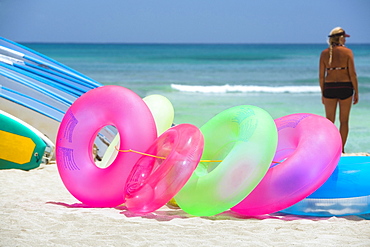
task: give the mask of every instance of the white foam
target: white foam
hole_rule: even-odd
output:
[[[211,93],[226,93],[239,92],[246,93],[251,92],[274,93],[320,93],[320,86],[279,86],[275,87],[267,86],[242,85],[228,85],[230,84],[222,85],[203,86],[199,85],[191,85],[171,84],[171,88],[177,90],[184,92],[188,92]]]

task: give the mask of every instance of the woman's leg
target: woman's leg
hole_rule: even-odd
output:
[[[342,141],[342,151],[344,154],[344,146],[345,146],[349,130],[349,117],[352,104],[352,97],[350,97],[348,98],[343,100],[339,100],[339,105],[340,113],[339,118],[340,122],[340,126],[339,130],[341,135]]]
[[[335,123],[336,110],[337,108],[338,99],[324,98],[323,99],[323,103],[325,107],[326,118],[330,120],[331,122]]]

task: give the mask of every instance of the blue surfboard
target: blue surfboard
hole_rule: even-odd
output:
[[[47,135],[51,140],[55,141],[55,139],[59,123],[70,105],[80,96],[91,89],[102,86],[103,85],[86,76],[44,55],[26,47],[4,38],[0,37],[0,103],[1,109],[6,111],[35,127]]]
[[[55,142],[56,137],[60,122],[67,110],[76,99],[91,89],[102,86],[102,84],[44,55],[26,47],[4,38],[0,37],[0,109],[5,111],[33,126],[39,130]],[[111,137],[115,135],[115,130],[106,128],[99,133],[95,143],[98,148],[98,156],[102,157],[107,147],[106,141],[112,139]]]
[[[281,212],[290,214],[314,216],[334,216],[357,215],[366,214],[370,213],[370,156],[342,156],[336,169],[326,182],[317,190],[309,196],[301,201],[290,207],[281,211]]]

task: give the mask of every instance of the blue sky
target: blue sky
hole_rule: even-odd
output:
[[[322,43],[326,42],[326,37],[332,28],[339,26],[343,27],[351,36],[347,43],[370,43],[370,1],[366,0],[311,0],[307,1],[293,0],[280,1],[268,0],[97,0],[0,0],[0,36],[19,42],[70,42],[113,43]]]

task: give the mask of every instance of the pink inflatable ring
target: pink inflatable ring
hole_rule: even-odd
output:
[[[121,138],[120,149],[132,149],[144,152],[152,144],[156,137],[156,129],[153,117],[149,109],[141,98],[133,92],[125,88],[117,86],[104,86],[89,91],[76,100],[68,110],[63,118],[58,132],[56,146],[56,157],[58,169],[62,180],[69,192],[77,199],[87,205],[95,207],[113,207],[122,204],[126,193],[125,186],[127,178],[140,156],[133,153],[119,153],[111,165],[106,168],[98,168],[94,161],[92,152],[94,141],[100,130],[106,126],[111,125],[116,127]]]
[[[203,152],[204,140],[202,133],[196,126],[189,124],[180,124],[165,131],[152,145],[145,153],[156,157],[144,156],[138,160],[131,173],[128,179],[126,199],[125,203],[128,209],[133,212],[143,214],[152,212],[158,209],[167,203],[170,199],[174,197],[177,193],[185,184],[193,173],[199,162]]]
[[[234,211],[246,215],[257,215],[273,213],[286,208],[300,201],[312,193],[322,185],[329,177],[336,167],[341,155],[341,137],[335,125],[324,117],[311,114],[292,114],[275,120],[278,131],[278,145],[274,160],[282,163],[270,167],[267,173],[262,180],[252,192],[241,202],[231,209]]]

